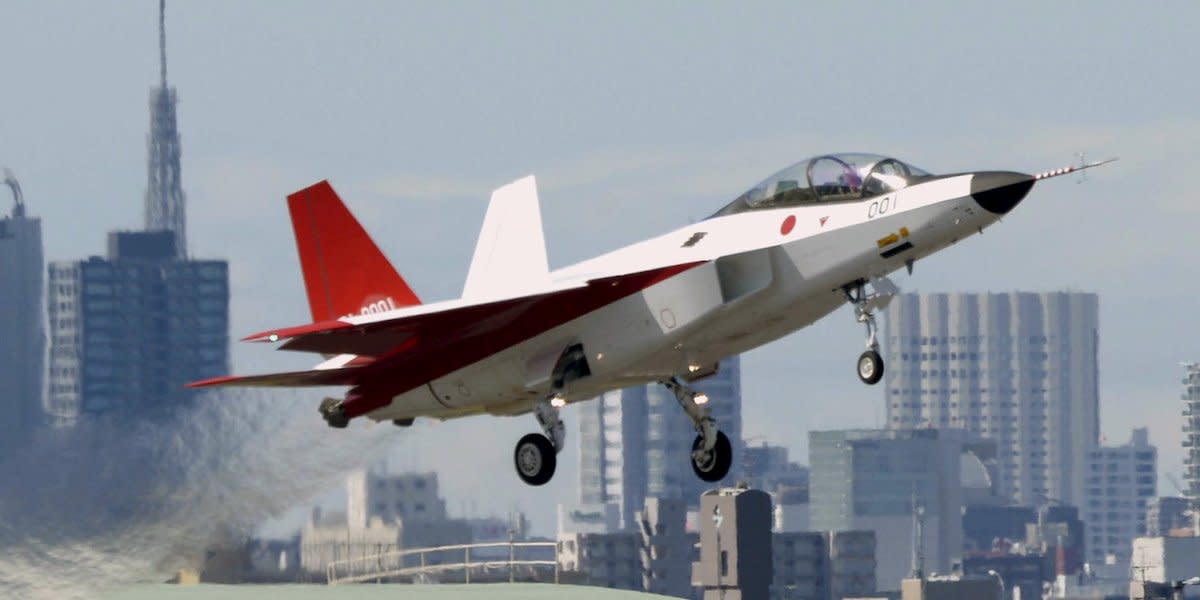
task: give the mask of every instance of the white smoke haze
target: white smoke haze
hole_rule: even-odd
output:
[[[166,419],[151,421],[129,417],[110,417],[84,422],[65,432],[42,432],[25,447],[8,452],[0,463],[0,596],[34,598],[94,598],[110,589],[136,582],[162,582],[183,567],[198,567],[205,548],[224,532],[248,532],[261,521],[334,486],[345,472],[383,455],[401,434],[395,427],[357,425],[343,431],[329,429],[315,410],[318,398],[300,394],[258,390],[210,393]]]

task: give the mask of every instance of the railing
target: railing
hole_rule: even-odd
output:
[[[541,567],[553,567],[555,584],[560,581],[555,542],[495,542],[489,543],[454,545],[383,552],[372,555],[334,561],[326,566],[327,583],[331,585],[375,581],[387,579],[417,577],[448,572],[463,571],[466,584],[471,582],[471,574],[473,570],[486,572],[507,569],[510,581],[514,580],[517,567],[527,567],[533,569]],[[516,559],[517,549],[549,549],[550,559]],[[508,557],[499,559],[493,556],[472,558],[472,552],[492,548],[508,548]],[[440,558],[445,555],[452,555],[454,560],[461,556],[461,562],[431,562],[429,558]],[[418,565],[409,565],[413,557],[417,557]]]

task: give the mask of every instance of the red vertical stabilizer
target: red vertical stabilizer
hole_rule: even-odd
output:
[[[369,314],[420,304],[419,299],[340,199],[328,182],[324,180],[288,196],[288,204],[313,322],[332,320],[347,316]]]

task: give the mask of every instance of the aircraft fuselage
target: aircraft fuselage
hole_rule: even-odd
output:
[[[809,325],[847,302],[842,287],[882,277],[982,230],[999,219],[1028,193],[1034,177],[1011,172],[981,172],[941,177],[857,201],[771,208],[718,216],[550,273],[555,284],[586,280],[602,273],[635,272],[652,256],[655,263],[686,265],[668,276],[642,281],[641,289],[614,291],[613,300],[559,323],[548,314],[542,326],[530,326],[527,338],[463,365],[418,387],[396,391],[389,403],[366,414],[373,420],[407,419],[418,416],[446,418],[477,413],[514,414],[529,412],[535,402],[551,391],[550,369],[565,347],[577,345],[583,349],[590,375],[570,381],[561,392],[567,402],[582,401],[609,390],[667,379],[677,374],[702,373],[725,357],[750,350]]]

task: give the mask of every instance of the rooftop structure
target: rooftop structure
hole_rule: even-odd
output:
[[[158,87],[152,88],[150,96],[150,131],[147,137],[148,165],[148,178],[145,196],[145,230],[150,231],[170,231],[175,233],[175,258],[186,259],[188,252],[186,229],[186,211],[185,198],[181,182],[181,146],[177,123],[176,107],[177,99],[175,87],[168,87],[167,77],[165,19],[165,0],[159,0],[159,37],[160,81]]]

